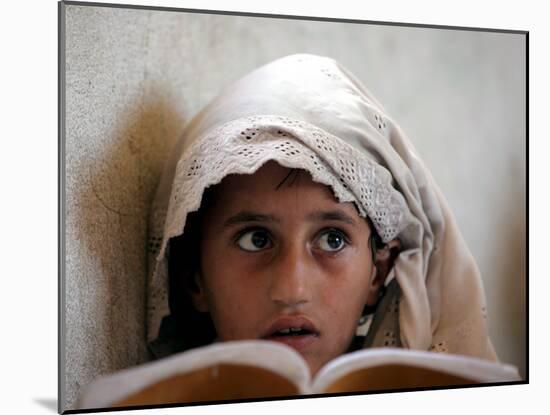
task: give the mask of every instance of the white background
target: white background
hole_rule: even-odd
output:
[[[1,221],[2,297],[1,303],[3,413],[54,413],[57,393],[57,39],[57,1],[32,0],[3,4],[0,25],[3,57],[1,66],[2,140],[0,151]],[[459,413],[488,411],[508,414],[523,412],[534,406],[545,391],[547,358],[544,348],[547,340],[544,317],[547,313],[544,296],[549,288],[543,262],[545,254],[543,236],[548,228],[545,213],[548,203],[545,191],[547,143],[541,126],[548,117],[543,101],[546,97],[549,68],[546,53],[548,49],[548,28],[543,7],[528,6],[535,2],[474,1],[446,2],[391,0],[375,2],[371,8],[349,0],[320,4],[310,1],[249,2],[232,0],[218,1],[142,1],[122,3],[221,10],[226,10],[399,22],[530,30],[530,100],[530,159],[529,244],[530,340],[530,385],[377,395],[338,398],[140,411],[139,414],[160,413],[208,414],[221,413],[274,413],[278,411],[343,411],[357,408],[371,412]]]

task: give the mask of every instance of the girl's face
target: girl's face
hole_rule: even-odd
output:
[[[366,303],[374,304],[382,281],[374,277],[375,269],[369,244],[370,229],[365,219],[360,217],[352,203],[337,203],[329,187],[313,182],[307,173],[299,171],[292,184],[286,182],[277,188],[290,171],[274,162],[269,162],[252,175],[234,175],[226,177],[215,193],[215,205],[205,213],[201,246],[201,271],[197,278],[199,291],[193,294],[193,301],[198,310],[210,313],[220,340],[267,339],[287,344],[297,350],[306,360],[313,374],[329,361],[345,352],[353,338],[358,320]]]

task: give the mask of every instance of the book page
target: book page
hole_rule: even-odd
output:
[[[173,404],[191,402],[197,402],[259,398],[296,395],[300,393],[299,387],[285,377],[271,371],[255,366],[240,364],[231,364],[221,363],[187,373],[176,375],[156,383],[111,405],[115,407],[120,406],[163,404]]]
[[[322,393],[358,392],[367,391],[395,389],[406,389],[413,388],[466,385],[476,383],[474,380],[430,369],[404,365],[385,365],[383,366],[368,367],[353,371],[337,379],[326,387]]]
[[[245,341],[225,342],[196,349],[99,378],[86,387],[78,402],[78,408],[101,408],[113,406],[195,402],[210,400],[225,400],[290,395],[304,393],[310,380],[309,368],[303,358],[294,350],[288,346],[268,341]]]
[[[321,369],[314,381],[312,387],[313,393],[326,393],[353,392],[377,390],[466,385],[466,384],[508,382],[520,380],[517,369],[513,366],[460,355],[442,354],[430,352],[389,348],[382,348],[359,351],[342,356],[334,360]]]

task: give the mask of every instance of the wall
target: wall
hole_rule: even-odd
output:
[[[65,369],[63,402],[71,407],[80,388],[96,376],[145,361],[148,357],[144,341],[144,326],[146,217],[163,160],[186,122],[225,86],[254,68],[286,54],[304,51],[333,57],[353,72],[374,94],[409,135],[444,192],[482,272],[487,293],[490,333],[501,360],[515,364],[525,373],[525,191],[525,124],[525,44],[523,36],[510,34],[211,15],[66,5],[66,97],[66,198]]]

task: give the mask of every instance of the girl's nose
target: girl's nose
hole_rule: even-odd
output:
[[[314,270],[306,248],[294,247],[290,247],[280,253],[275,263],[272,263],[270,287],[269,293],[271,300],[279,306],[284,307],[296,307],[307,303],[311,300],[312,274]]]

